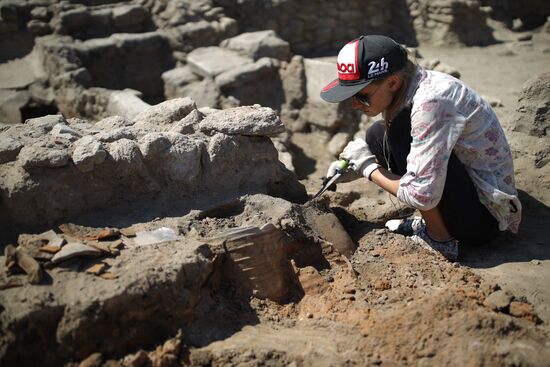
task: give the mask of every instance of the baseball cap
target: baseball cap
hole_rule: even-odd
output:
[[[375,80],[393,73],[400,70],[405,66],[407,58],[407,54],[405,49],[391,38],[381,35],[369,35],[367,36],[361,36],[346,44],[339,52],[337,62],[338,78],[325,86],[320,93],[321,98],[328,102],[340,102],[351,97]]]

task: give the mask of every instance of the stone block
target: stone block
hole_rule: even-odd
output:
[[[278,37],[273,30],[265,30],[267,31],[248,32],[240,34],[239,35],[225,40],[220,43],[220,46],[237,52],[254,60],[257,60],[263,57],[273,58],[286,61],[290,58],[290,48],[289,43]]]
[[[188,54],[187,62],[193,71],[201,76],[213,78],[222,73],[241,66],[252,63],[252,59],[239,55],[237,52],[219,47],[202,47],[194,50]]]
[[[12,138],[4,134],[0,134],[0,164],[7,163],[7,162],[14,161],[19,153],[23,146],[19,141]]]
[[[72,154],[72,159],[76,167],[82,172],[89,172],[93,170],[96,165],[103,163],[106,159],[107,153],[101,142],[98,141],[91,136],[86,136],[74,142],[74,150]]]
[[[120,28],[124,29],[128,27],[135,27],[141,25],[147,18],[148,14],[146,10],[141,6],[131,4],[133,5],[126,5],[117,7],[112,10],[112,21],[114,26]]]
[[[181,89],[189,84],[196,82],[200,80],[198,76],[193,72],[189,66],[183,66],[185,67],[180,67],[167,71],[162,74],[162,78],[164,83],[164,94],[167,99],[175,98],[184,96],[181,91]]]
[[[536,76],[525,82],[519,97],[516,112],[516,120],[514,124],[513,130],[523,132],[533,136],[541,137],[550,135],[550,72],[545,72]]]
[[[27,170],[35,168],[56,168],[65,166],[68,164],[70,157],[69,153],[63,148],[52,149],[40,143],[36,143],[30,146],[26,146],[22,148],[17,159],[21,162],[22,167]]]
[[[75,141],[83,136],[78,132],[72,128],[64,124],[58,123],[51,129],[50,134],[54,136],[55,137],[63,138],[71,141]]]
[[[168,125],[180,120],[196,108],[195,102],[189,98],[175,98],[177,99],[172,99],[147,108],[133,118],[135,122],[134,126],[142,128],[159,127],[157,126]]]
[[[123,118],[131,120],[136,116],[151,106],[140,98],[138,96],[135,91],[126,90],[122,91],[114,91],[109,96],[106,108],[106,114],[117,115]]]
[[[230,135],[270,136],[282,133],[285,129],[283,124],[274,110],[270,108],[257,106],[245,106],[225,110],[206,116],[199,124],[201,131],[209,133],[213,131],[219,132]]]

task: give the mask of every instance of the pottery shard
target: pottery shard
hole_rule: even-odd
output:
[[[290,263],[286,258],[280,230],[272,224],[267,224],[262,227],[247,227],[230,229],[209,240],[215,244],[222,244],[227,252],[228,260],[225,264],[223,272],[241,293],[254,296],[262,299],[267,298],[277,302],[284,302],[287,298],[293,272]]]
[[[84,257],[97,257],[101,255],[101,251],[93,247],[85,245],[81,243],[76,242],[72,242],[64,246],[52,259],[52,263],[56,264],[73,258]]]
[[[305,212],[304,216],[307,222],[315,232],[324,240],[329,242],[343,255],[348,258],[350,258],[356,247],[354,243],[336,216],[332,213],[321,212],[312,206],[308,206]]]
[[[39,263],[23,249],[18,247],[15,251],[15,260],[17,264],[27,275],[29,283],[34,284],[39,284],[41,281],[43,276],[43,272],[41,267]]]
[[[87,227],[70,223],[60,224],[59,228],[63,233],[73,238],[84,240],[101,240],[119,237],[120,233],[118,229],[114,228],[104,227],[97,228],[91,227]]]
[[[200,130],[204,132],[209,132],[214,131],[223,133],[229,135],[269,136],[280,134],[285,131],[285,127],[273,109],[266,107],[256,106],[248,106],[238,107],[220,111],[207,116],[200,122]]]

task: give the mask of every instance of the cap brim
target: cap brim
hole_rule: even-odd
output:
[[[336,79],[324,87],[320,94],[321,98],[327,102],[336,103],[343,101],[350,98],[372,82],[372,80],[362,82],[357,84],[349,85],[341,85],[339,79]]]

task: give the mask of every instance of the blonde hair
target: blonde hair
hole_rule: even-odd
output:
[[[416,72],[418,64],[414,55],[411,51],[407,50],[407,60],[405,66],[400,70],[391,75],[396,75],[402,80],[401,86],[394,96],[393,100],[384,112],[385,129],[388,130],[390,123],[401,110],[405,101],[407,92]],[[387,76],[376,82],[381,83],[390,76]]]

